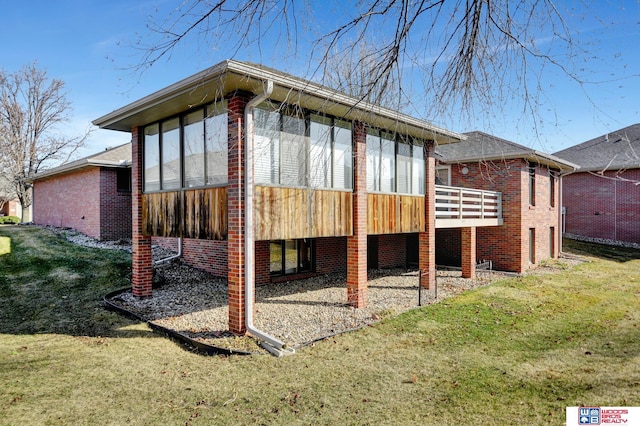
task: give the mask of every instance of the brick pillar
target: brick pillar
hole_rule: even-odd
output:
[[[435,141],[427,141],[425,147],[426,172],[425,197],[425,231],[419,233],[419,268],[422,272],[423,276],[421,281],[423,288],[430,289],[435,287],[436,273],[435,246],[435,145]]]
[[[135,297],[152,297],[152,275],[153,271],[151,245],[151,237],[143,235],[143,223],[142,172],[143,164],[141,128],[136,127],[132,129],[132,292]]]
[[[476,227],[467,227],[461,229],[461,256],[462,278],[468,278],[475,279],[476,275]]]
[[[363,123],[355,122],[353,130],[354,134],[354,140],[353,149],[354,165],[353,220],[353,235],[347,237],[347,302],[357,308],[365,307],[367,303],[367,204],[366,181],[366,130]]]
[[[229,330],[235,333],[242,334],[246,332],[244,311],[245,307],[244,256],[244,157],[243,116],[245,107],[249,96],[234,94],[228,101],[228,183],[227,187],[228,245],[228,284]]]

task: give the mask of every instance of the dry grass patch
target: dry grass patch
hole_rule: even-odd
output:
[[[123,253],[78,248],[39,229],[4,227],[0,235],[12,238],[13,252],[0,258],[0,424],[127,424],[138,425],[163,424],[388,424],[564,424],[564,408],[575,405],[637,405],[640,400],[640,317],[637,309],[640,292],[640,252],[604,253],[579,266],[551,274],[508,279],[384,321],[372,327],[332,338],[299,350],[295,356],[278,359],[270,356],[207,357],[192,353],[173,342],[152,332],[147,326],[102,309],[99,298],[126,282],[129,258]],[[41,278],[36,287],[23,281],[24,277]],[[67,283],[55,269],[66,268]],[[56,250],[40,250],[39,245],[55,246]]]

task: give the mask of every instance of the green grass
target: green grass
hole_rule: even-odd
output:
[[[235,357],[210,357],[194,354],[142,325],[101,308],[100,297],[110,290],[126,286],[130,258],[123,253],[79,248],[42,230],[30,227],[1,227],[0,237],[10,238],[11,251],[0,256],[0,424],[134,424],[202,424],[390,424],[563,424],[566,405],[640,406],[640,251],[579,243],[564,247],[590,256],[589,261],[573,268],[561,267],[556,273],[508,279],[384,321],[376,326],[332,338],[303,349],[293,356],[279,359],[271,356]]]

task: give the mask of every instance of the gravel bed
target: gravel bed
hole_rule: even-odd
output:
[[[338,334],[367,326],[383,319],[418,307],[418,270],[394,269],[390,270],[370,270],[368,278],[368,305],[357,310],[346,303],[346,274],[321,275],[308,279],[257,286],[254,321],[257,328],[295,348]],[[135,314],[151,323],[182,334],[196,341],[216,347],[251,353],[266,353],[252,337],[235,335],[228,330],[227,279],[215,277],[206,272],[188,266],[178,259],[155,266],[153,297],[144,299],[136,298],[127,290],[109,299],[110,303]],[[434,303],[514,274],[478,270],[475,279],[462,279],[460,270],[437,270],[437,300],[434,290],[422,291],[421,305]],[[97,241],[74,230],[48,227],[76,244],[98,248],[131,250],[130,241],[105,242]],[[575,256],[569,256],[537,269],[531,273],[543,273],[577,263],[582,260]],[[154,261],[170,256],[173,252],[153,246]]]
[[[254,321],[257,328],[295,348],[300,347],[330,336],[363,327],[390,316],[394,316],[418,306],[418,271],[396,269],[369,271],[367,308],[356,309],[346,304],[346,276],[342,274],[323,275],[302,280],[256,287],[255,317]],[[185,335],[197,341],[214,346],[239,351],[263,353],[255,340],[244,336],[236,336],[228,331],[227,285],[225,280],[187,266],[177,260],[158,266],[156,270],[163,284],[153,291],[153,297],[148,299],[134,298],[130,291],[119,294],[109,301],[158,325]],[[438,301],[486,284],[506,274],[480,271],[476,280],[462,279],[460,271],[437,271]],[[422,305],[436,302],[434,290],[422,290]]]

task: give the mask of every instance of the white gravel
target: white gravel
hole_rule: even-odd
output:
[[[299,347],[329,336],[360,328],[385,318],[418,307],[418,271],[395,270],[369,271],[368,302],[366,308],[356,309],[347,304],[346,278],[344,274],[323,275],[307,279],[256,287],[255,325],[261,330],[293,347]],[[177,260],[157,267],[157,273],[163,277],[163,284],[153,291],[153,297],[148,299],[135,298],[128,290],[109,301],[164,328],[176,331],[197,341],[215,346],[242,351],[261,352],[254,341],[236,337],[228,331],[228,313],[226,280],[189,267]],[[488,283],[504,274],[479,271],[477,280],[461,279],[458,271],[438,271],[438,300]],[[435,302],[435,290],[422,290],[422,305]]]
[[[255,325],[261,330],[293,347],[299,347],[330,336],[363,327],[383,319],[418,307],[418,271],[395,269],[369,271],[368,292],[368,305],[364,308],[356,309],[346,304],[346,276],[342,274],[322,275],[307,279],[256,287]],[[246,336],[238,336],[228,331],[227,280],[190,267],[178,259],[155,266],[156,276],[161,284],[153,290],[153,297],[145,299],[136,298],[127,290],[110,299],[110,303],[135,314],[151,323],[179,333],[201,343],[227,349],[256,353],[264,353],[255,340]],[[486,284],[510,274],[478,270],[476,280],[463,279],[459,271],[438,270],[437,275],[437,301],[435,290],[422,291],[422,305],[427,305]],[[80,245],[99,248],[131,250],[130,241],[105,242],[98,241],[72,230],[48,227],[53,231]],[[153,246],[153,255],[155,260],[169,256],[174,253]],[[580,261],[574,258],[565,260],[571,263]]]

